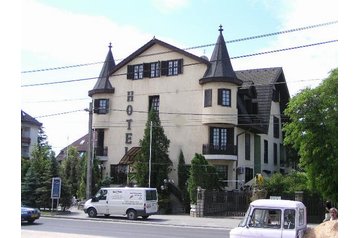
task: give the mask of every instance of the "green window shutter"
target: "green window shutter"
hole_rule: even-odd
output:
[[[151,71],[151,64],[149,63],[144,63],[143,66],[143,77],[150,77]]]
[[[127,79],[134,79],[134,66],[132,65],[128,65],[127,68]]]
[[[183,59],[179,59],[178,62],[178,74],[182,74],[183,72]]]
[[[168,75],[168,61],[162,61],[161,64],[161,75]]]

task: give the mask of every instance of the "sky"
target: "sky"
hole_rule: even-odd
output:
[[[338,42],[294,50],[257,56],[238,58],[239,56],[334,40],[338,40],[338,24],[246,41],[235,41],[237,39],[314,25],[338,20],[338,1],[240,0],[227,0],[223,1],[211,0],[147,0],[121,1],[109,0],[105,1],[85,0],[26,0],[21,3],[21,109],[42,123],[50,145],[56,153],[88,132],[88,114],[84,109],[88,108],[90,100],[88,93],[95,84],[108,50],[109,43],[113,45],[112,52],[117,63],[149,41],[154,37],[180,48],[186,48],[216,43],[219,25],[223,26],[223,34],[226,41],[234,41],[226,44],[228,49],[234,70],[274,67],[283,67],[291,97],[306,87],[315,87],[326,77],[333,68],[338,67]],[[188,51],[199,56],[206,55],[209,59],[214,46],[207,46]],[[75,82],[46,85],[34,85],[76,79],[89,79]],[[90,64],[86,66],[68,67],[81,64]],[[52,70],[45,70],[59,67],[64,68]]]

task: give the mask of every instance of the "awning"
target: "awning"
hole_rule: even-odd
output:
[[[124,165],[128,165],[133,163],[134,162],[134,158],[139,152],[141,148],[142,147],[131,147],[133,148],[129,149],[127,153],[123,156],[119,162],[119,164]]]

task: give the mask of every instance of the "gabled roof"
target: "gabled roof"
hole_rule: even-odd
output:
[[[41,127],[42,125],[42,123],[41,123],[31,116],[22,110],[21,111],[21,121],[22,123],[26,123]]]
[[[243,80],[242,89],[248,88],[254,85],[256,89],[257,94],[257,98],[255,100],[258,104],[258,110],[256,118],[257,120],[256,125],[254,121],[253,122],[262,132],[267,133],[270,119],[272,96],[273,98],[273,91],[276,90],[280,93],[280,110],[281,116],[288,102],[290,97],[285,78],[283,71],[281,67],[276,67],[272,68],[267,68],[236,71],[236,75]]]
[[[59,154],[58,154],[56,158],[58,161],[62,161],[66,156],[66,154],[67,150],[71,147],[75,147],[79,153],[87,151],[89,139],[89,135],[87,134],[83,136],[69,145],[62,149]]]
[[[215,47],[210,60],[211,65],[210,66],[204,75],[202,79],[200,79],[199,83],[202,84],[210,82],[228,82],[240,85],[242,84],[242,82],[235,73],[231,64],[230,58],[222,32],[223,30],[220,24],[219,35]]]
[[[105,60],[101,71],[97,81],[93,89],[88,92],[88,95],[91,96],[94,94],[99,93],[114,93],[114,89],[111,84],[109,80],[109,77],[110,73],[115,66],[115,62],[111,49],[112,47],[110,42],[109,49],[109,50]]]
[[[155,38],[154,38],[148,42],[130,55],[119,63],[114,67],[111,73],[113,73],[124,66],[150,48],[154,45],[157,44],[164,47],[169,49],[171,51],[167,51],[169,52],[173,51],[186,56],[200,62],[209,66],[210,62],[205,59],[192,54],[186,51],[169,44],[165,42],[159,40]],[[162,52],[165,53],[167,52]]]

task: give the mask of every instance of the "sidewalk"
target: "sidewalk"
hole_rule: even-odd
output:
[[[95,218],[91,218],[82,210],[78,210],[77,207],[71,207],[68,213],[60,214],[42,214],[43,217],[64,218],[71,219],[94,220],[99,220],[115,222],[128,222],[132,223],[137,222],[143,224],[167,225],[178,226],[201,227],[219,228],[226,229],[231,229],[238,226],[238,225],[244,217],[192,217],[188,214],[180,215],[154,215],[145,220],[140,219],[132,221],[133,220],[129,220],[124,216],[111,216],[109,217],[99,216]]]

